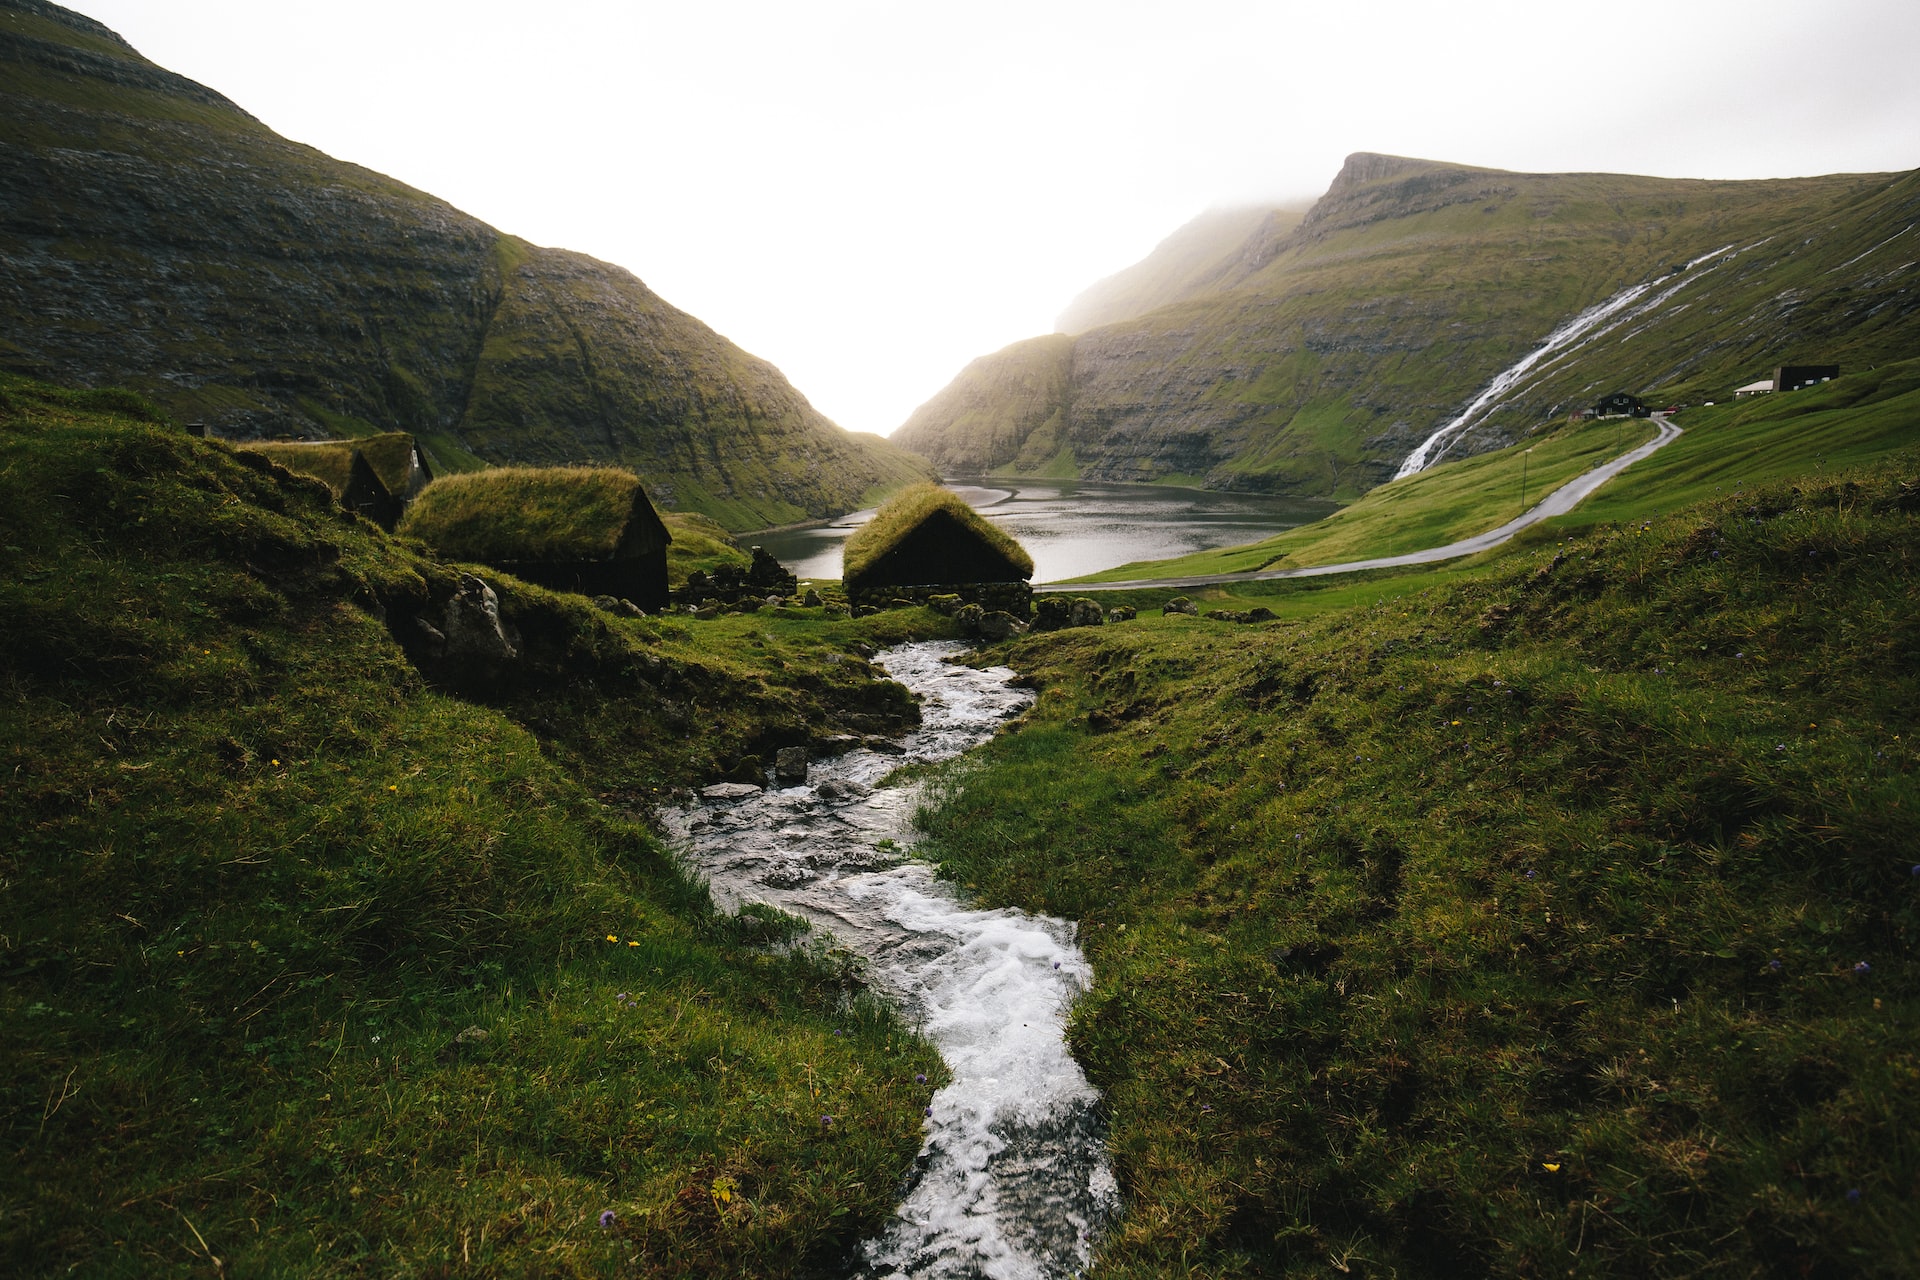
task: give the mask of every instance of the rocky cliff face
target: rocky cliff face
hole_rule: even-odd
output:
[[[1386,480],[1415,446],[1571,316],[1639,284],[1648,310],[1631,309],[1538,369],[1480,417],[1454,448],[1467,452],[1504,445],[1540,422],[1616,389],[1657,397],[1711,399],[1786,362],[1874,363],[1914,350],[1920,327],[1912,225],[1920,215],[1920,175],[1857,175],[1761,182],[1708,182],[1601,175],[1519,174],[1363,153],[1350,158],[1324,197],[1298,221],[1265,219],[1166,306],[1087,330],[1049,357],[1066,372],[1050,400],[1004,392],[1030,354],[1023,343],[975,363],[892,437],[949,470],[962,458],[990,457],[998,469],[1350,497]]]
[[[419,433],[443,463],[601,461],[634,466],[661,503],[703,511],[740,530],[860,507],[877,489],[921,477],[926,467],[875,437],[847,434],[814,410],[774,367],[743,352],[615,266],[512,239],[427,194],[278,137],[217,93],[151,64],[100,24],[40,0],[0,0],[0,362],[53,381],[135,386],[178,415],[232,436],[323,436],[397,427]]]

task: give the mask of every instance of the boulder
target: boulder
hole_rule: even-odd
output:
[[[809,754],[805,746],[793,746],[777,748],[775,762],[775,777],[779,782],[795,785],[805,784],[808,776]]]
[[[463,573],[457,590],[446,606],[440,631],[444,638],[443,656],[450,661],[488,666],[515,659],[520,655],[501,627],[498,596],[491,587],[475,575]]]
[[[927,606],[937,612],[947,616],[955,616],[963,605],[962,597],[954,592],[930,595],[926,601]]]
[[[981,622],[986,612],[980,604],[970,603],[957,608],[952,615],[956,623],[966,635],[978,636]]]
[[[1001,640],[1024,634],[1028,630],[1027,626],[1011,614],[1004,611],[991,611],[983,614],[978,623],[978,634],[983,638],[990,640]]]
[[[1138,616],[1135,607],[1122,605],[1107,610],[1107,620],[1114,623],[1133,620]]]
[[[1175,615],[1198,616],[1198,607],[1186,596],[1177,596],[1167,601],[1162,607],[1162,615]]]
[[[801,602],[804,607],[816,608],[823,606],[823,599],[815,588],[809,587],[804,594]]]
[[[1070,606],[1069,625],[1075,627],[1104,625],[1106,618],[1104,607],[1094,600],[1086,597],[1073,599]]]
[[[1071,602],[1058,596],[1049,595],[1039,600],[1035,608],[1034,618],[1030,625],[1030,630],[1037,633],[1062,629],[1071,625],[1072,609]]]
[[[737,782],[725,782],[707,786],[700,789],[699,794],[703,800],[713,803],[721,803],[734,802],[760,793],[762,788],[756,784]]]

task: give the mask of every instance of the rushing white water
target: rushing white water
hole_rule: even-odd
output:
[[[1682,272],[1682,278],[1639,306],[1634,306],[1654,288],[1654,281],[1633,285],[1583,311],[1553,330],[1541,343],[1499,374],[1456,416],[1436,430],[1407,456],[1393,478],[1397,480],[1420,472],[1438,460],[1443,450],[1517,387],[1542,363],[1576,348],[1663,302],[1697,277],[1693,269],[1712,259],[1724,260],[1745,251],[1726,245],[1690,260]]]
[[[888,652],[878,660],[890,676],[921,694],[923,722],[896,757],[862,749],[812,766],[807,785],[734,796],[720,788],[712,801],[663,815],[676,846],[724,905],[764,902],[813,921],[865,960],[873,984],[896,999],[947,1060],[953,1080],[932,1097],[926,1137],[905,1199],[885,1233],[865,1245],[863,1277],[1041,1280],[1078,1274],[1118,1201],[1093,1088],[1066,1049],[1063,1023],[1072,1001],[1092,978],[1070,922],[1013,911],[972,909],[924,863],[903,859],[919,788],[877,785],[902,762],[944,760],[985,739],[1032,700],[1004,667],[981,671],[943,661],[962,646],[914,643]]]

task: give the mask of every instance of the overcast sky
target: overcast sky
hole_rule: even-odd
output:
[[[821,410],[850,429],[889,432],[975,356],[1053,328],[1054,317],[1085,285],[1134,261],[1208,205],[1314,198],[1353,150],[1368,150],[1527,171],[1616,171],[1682,177],[1771,177],[1920,167],[1920,1],[1903,0],[1621,0],[1605,5],[1377,0],[1057,0],[882,3],[871,0],[68,0],[160,63],[218,89],[282,134],[427,190],[511,233],[624,265],[670,301],[779,367]]]

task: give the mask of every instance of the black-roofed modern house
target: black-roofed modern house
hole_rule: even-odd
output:
[[[1644,418],[1650,416],[1651,408],[1639,397],[1623,392],[1615,392],[1604,397],[1593,405],[1593,415],[1597,417],[1628,416]]]
[[[964,502],[956,493],[932,484],[919,484],[896,495],[848,540],[843,555],[843,582],[849,601],[857,606],[883,607],[898,599],[923,601],[935,595],[954,594],[966,601],[1026,618],[1030,613],[1032,558],[1015,540]]]
[[[443,558],[484,563],[551,589],[622,598],[651,611],[668,604],[667,551],[671,536],[634,473],[619,468],[514,468],[494,469],[446,477],[427,488],[409,508],[398,532],[422,540]]]

